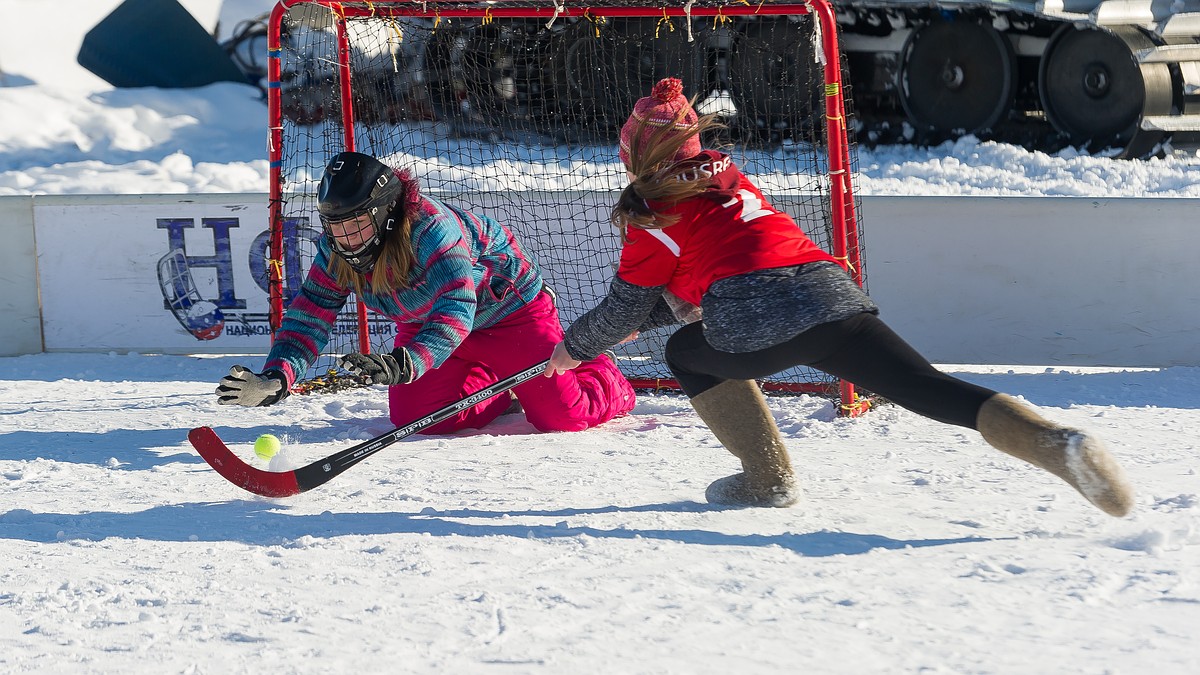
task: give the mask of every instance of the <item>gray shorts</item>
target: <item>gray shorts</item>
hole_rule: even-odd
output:
[[[753,352],[780,344],[817,325],[848,318],[864,312],[878,313],[878,307],[837,263],[823,261],[796,266],[762,270],[726,278],[714,282],[702,299],[704,335],[709,344],[719,350],[734,353]]]

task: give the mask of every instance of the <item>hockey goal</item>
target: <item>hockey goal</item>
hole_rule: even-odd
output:
[[[493,217],[513,229],[526,250],[536,257],[557,294],[562,321],[569,323],[604,297],[620,245],[608,220],[609,211],[626,178],[615,147],[619,129],[637,100],[661,77],[680,77],[700,113],[719,113],[726,127],[704,142],[728,149],[740,167],[819,244],[847,263],[858,283],[864,283],[860,230],[851,179],[856,160],[847,117],[834,14],[827,0],[796,4],[694,0],[648,4],[635,0],[599,0],[585,4],[555,0],[496,0],[489,2],[382,0],[351,2],[280,0],[269,20],[268,84],[270,125],[270,319],[274,331],[312,259],[319,230],[314,197],[324,164],[336,152],[353,149],[414,170],[427,192]],[[393,325],[352,303],[340,320],[323,359],[309,375],[326,374],[338,353],[392,349]],[[665,329],[616,348],[619,365],[636,387],[671,387],[670,373],[661,361]],[[850,385],[809,369],[795,369],[764,382],[764,389],[841,396],[843,411],[853,415],[862,408]]]

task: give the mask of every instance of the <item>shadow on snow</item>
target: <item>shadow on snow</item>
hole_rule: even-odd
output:
[[[0,515],[0,538],[46,543],[77,540],[96,541],[112,538],[186,542],[237,542],[250,545],[291,547],[297,537],[325,538],[398,534],[473,537],[507,537],[536,540],[584,537],[627,540],[646,539],[709,546],[762,547],[775,546],[809,557],[862,554],[879,548],[890,550],[994,541],[980,536],[942,539],[896,539],[880,535],[830,531],[770,534],[732,534],[696,529],[608,529],[560,524],[512,524],[509,519],[524,517],[564,517],[613,512],[697,512],[722,510],[705,504],[686,502],[576,509],[516,511],[459,510],[438,512],[427,509],[419,513],[324,513],[316,515],[291,515],[261,502],[237,501],[159,506],[135,513],[95,512],[79,514],[35,513],[19,508]],[[504,519],[504,524],[458,522],[453,518]]]
[[[145,470],[174,463],[205,464],[186,441],[188,429],[112,430],[103,432],[17,431],[0,435],[0,460],[28,461],[38,459],[98,466],[120,470]],[[109,467],[109,459],[117,459],[119,465]]]

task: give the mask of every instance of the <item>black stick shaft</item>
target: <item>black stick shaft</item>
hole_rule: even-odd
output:
[[[370,456],[398,441],[441,422],[460,412],[507,391],[534,377],[541,376],[550,360],[546,360],[440,409],[423,418],[295,470],[297,482],[301,492],[317,487]]]
[[[287,497],[318,487],[363,460],[397,441],[447,419],[457,413],[505,392],[534,377],[542,376],[549,359],[448,405],[421,419],[372,439],[335,453],[298,469],[279,472],[267,471],[251,466],[236,456],[210,427],[199,427],[189,431],[189,440],[209,465],[230,482],[250,492],[267,497]]]

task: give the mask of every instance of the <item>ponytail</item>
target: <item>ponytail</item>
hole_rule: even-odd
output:
[[[690,107],[679,110],[672,124],[662,125],[646,134],[648,123],[641,121],[633,137],[644,141],[631,143],[627,168],[634,177],[621,194],[610,215],[610,220],[620,232],[623,242],[629,226],[644,229],[662,229],[677,222],[677,216],[658,214],[648,203],[652,201],[672,205],[703,193],[713,183],[711,178],[685,180],[680,176],[679,165],[687,160],[673,161],[680,149],[692,139],[709,130],[723,126],[713,114],[703,116],[685,132],[679,133],[676,128]]]

